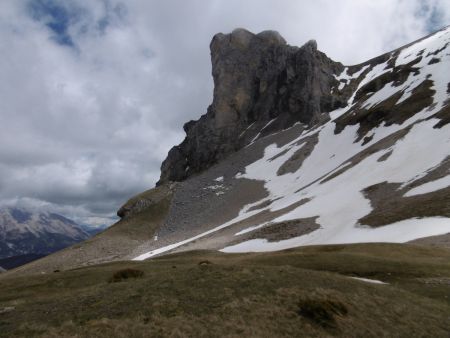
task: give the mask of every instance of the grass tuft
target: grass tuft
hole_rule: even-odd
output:
[[[132,278],[140,278],[144,276],[144,272],[143,271],[138,269],[127,268],[118,271],[114,273],[112,277],[110,278],[108,282],[111,283],[119,282]]]
[[[199,262],[198,265],[201,266],[205,266],[213,264],[208,260],[203,260]]]
[[[324,328],[336,328],[336,316],[344,316],[348,314],[347,307],[343,303],[328,296],[326,297],[314,297],[303,299],[298,303],[298,309],[297,313],[301,316],[310,320],[316,324]]]

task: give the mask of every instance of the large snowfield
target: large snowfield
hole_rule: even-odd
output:
[[[307,202],[274,219],[270,223],[315,217],[320,228],[305,235],[271,243],[265,239],[254,239],[223,248],[222,252],[255,252],[279,250],[305,245],[369,242],[405,242],[424,237],[450,233],[450,218],[442,217],[413,218],[374,228],[358,223],[360,219],[372,212],[373,208],[369,199],[361,192],[368,187],[384,182],[401,184],[402,187],[424,176],[443,162],[450,154],[450,125],[446,124],[440,128],[433,128],[440,120],[435,118],[427,119],[444,107],[449,97],[448,87],[450,64],[450,27],[401,50],[395,62],[396,66],[406,64],[422,55],[422,60],[413,67],[419,68],[419,75],[411,73],[406,81],[398,87],[389,83],[368,97],[361,107],[369,108],[401,92],[397,105],[407,99],[415,88],[427,79],[433,80],[433,104],[401,124],[381,125],[370,131],[371,141],[363,144],[363,139],[357,142],[359,125],[345,127],[342,132],[335,134],[336,120],[351,111],[355,95],[350,98],[348,106],[330,113],[331,120],[318,128],[305,132],[292,142],[280,147],[274,144],[267,147],[262,158],[246,167],[245,172],[235,177],[263,181],[269,196],[259,201],[243,207],[239,216],[209,231],[177,243],[144,254],[134,259],[141,260],[166,252],[215,232],[254,215],[264,209],[255,210],[250,208],[265,201],[273,201],[265,210],[276,211],[303,200]],[[307,138],[317,134],[318,141],[312,152],[304,161],[299,169],[293,173],[277,174],[278,169],[300,149],[305,146]],[[393,146],[371,154],[355,165],[348,160],[378,141],[410,126],[410,129],[403,138],[398,139]],[[450,185],[450,173],[444,177],[415,187],[405,193],[404,197],[415,196],[443,189]],[[354,93],[365,84],[384,73],[390,71],[388,61],[371,67]],[[360,76],[370,67],[366,66],[352,76],[347,74],[348,67],[336,79],[349,81]],[[269,222],[239,231],[236,235],[250,232],[267,225]],[[342,168],[348,169],[328,180],[324,180]],[[440,62],[429,62],[434,58]],[[385,160],[379,160],[384,154]]]

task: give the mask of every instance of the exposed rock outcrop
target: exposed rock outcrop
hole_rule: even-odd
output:
[[[162,201],[170,197],[172,193],[175,188],[175,183],[165,185],[152,189],[146,191],[132,198],[125,203],[117,212],[118,216],[123,219],[133,216],[152,206],[158,205]]]
[[[190,121],[183,126],[187,136],[181,144],[172,148],[162,166],[159,184],[171,181],[180,181],[211,166],[231,153],[250,143],[258,135],[263,135],[286,128],[297,122],[311,125],[329,118],[325,113],[344,105],[348,98],[341,93],[332,93],[331,89],[337,82],[334,75],[343,71],[343,65],[333,61],[317,49],[317,44],[313,39],[300,48],[287,45],[285,40],[275,31],[266,31],[256,34],[243,29],[236,29],[230,34],[216,34],[210,45],[212,65],[212,73],[214,80],[214,98],[206,114],[196,121]]]

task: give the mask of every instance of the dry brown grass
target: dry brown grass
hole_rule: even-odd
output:
[[[310,247],[267,254],[226,255],[215,252],[193,252],[171,255],[144,262],[120,262],[52,274],[0,279],[0,308],[13,306],[15,310],[0,314],[0,336],[9,337],[236,337],[331,336],[353,337],[406,336],[427,336],[431,331],[435,337],[447,337],[450,329],[450,300],[444,297],[450,293],[450,285],[423,282],[450,276],[450,251],[403,245],[374,244]],[[142,270],[145,274],[139,278],[128,278],[124,283],[108,283],[108,277],[124,269]],[[384,280],[389,285],[375,285],[351,279],[345,276],[357,276]]]
[[[108,281],[111,283],[119,282],[132,278],[141,278],[144,276],[144,272],[142,270],[130,268],[127,268],[116,271]]]

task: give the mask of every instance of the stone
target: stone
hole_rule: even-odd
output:
[[[158,185],[172,181],[181,181],[210,167],[230,154],[250,143],[258,134],[263,136],[289,127],[298,122],[311,126],[329,118],[327,113],[346,104],[348,97],[341,93],[331,93],[331,88],[338,83],[334,76],[342,72],[343,65],[330,59],[323,53],[317,50],[317,44],[313,39],[301,47],[289,46],[281,35],[274,31],[264,31],[256,35],[239,27],[228,34],[219,33],[214,36],[210,45],[214,91],[213,101],[206,113],[199,120],[186,123],[184,127],[187,136],[181,144],[172,148],[161,167],[161,176]]]

